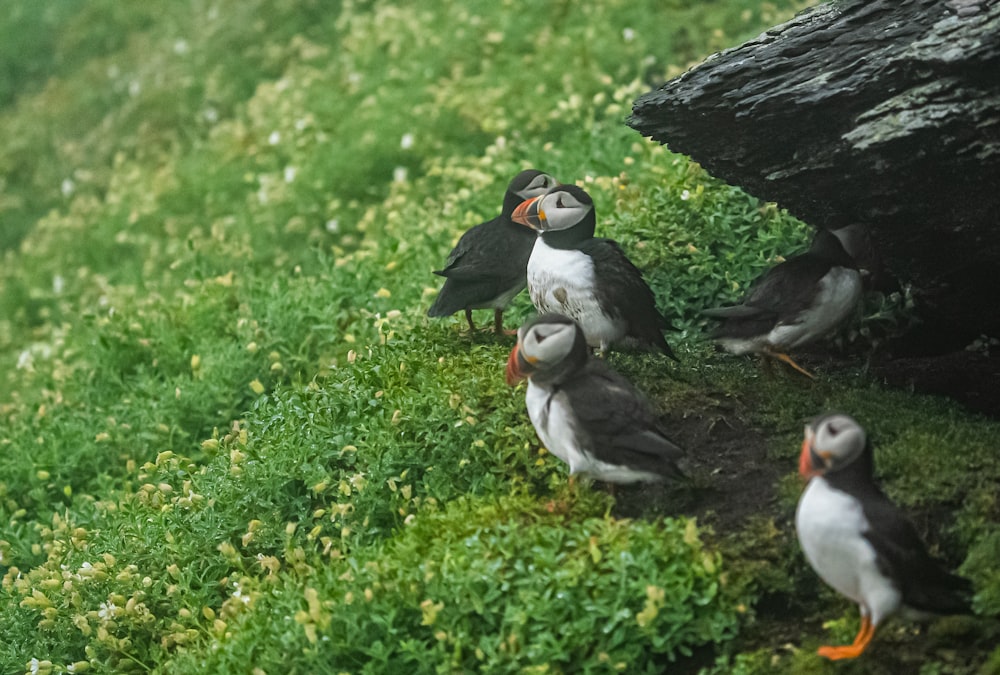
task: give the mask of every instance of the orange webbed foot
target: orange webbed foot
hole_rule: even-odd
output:
[[[817,651],[818,655],[831,660],[840,660],[857,658],[867,647],[874,636],[875,628],[872,624],[869,618],[865,615],[862,619],[859,631],[854,641],[851,645],[838,646],[826,646],[820,647]]]
[[[800,373],[812,379],[816,379],[816,376],[796,363],[790,356],[784,353],[771,351],[767,353],[772,357],[785,363]]]

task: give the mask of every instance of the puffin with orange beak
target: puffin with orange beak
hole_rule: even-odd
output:
[[[897,612],[918,619],[935,615],[969,613],[970,581],[949,573],[928,552],[912,523],[885,495],[874,481],[872,446],[863,428],[852,418],[843,414],[829,414],[817,418],[806,426],[799,464],[800,476],[810,480],[797,506],[796,527],[799,542],[810,565],[827,584],[859,605],[861,617],[860,631],[851,645],[821,647],[817,654],[832,660],[856,658],[867,648],[881,622]]]
[[[610,368],[603,360],[592,357],[582,330],[574,320],[563,315],[549,314],[530,319],[518,330],[518,341],[507,360],[506,381],[511,386],[527,377],[526,408],[539,438],[550,452],[569,465],[571,476],[579,474],[604,482],[622,484],[682,479],[683,475],[677,464],[684,452],[670,440],[646,398],[625,378]]]
[[[526,266],[536,239],[511,220],[511,214],[522,201],[539,195],[558,183],[552,176],[537,170],[524,170],[511,180],[505,194],[501,213],[493,219],[472,227],[462,235],[450,254],[443,268],[433,272],[447,279],[428,312],[429,317],[445,317],[463,310],[471,332],[476,329],[471,316],[473,309],[490,308],[494,309],[494,331],[499,335],[503,330],[502,317],[504,309],[526,286]]]
[[[854,315],[862,297],[862,279],[855,262],[846,251],[836,235],[826,230],[818,230],[808,252],[792,257],[770,269],[755,281],[739,304],[703,310],[703,314],[721,321],[709,335],[720,347],[734,354],[758,353],[763,359],[778,359],[808,377],[814,378],[813,374],[795,362],[788,352],[828,337]]]
[[[527,285],[535,308],[541,313],[555,312],[571,317],[580,323],[588,344],[603,355],[612,343],[620,342],[645,351],[657,351],[677,360],[663,336],[667,323],[656,307],[654,295],[639,271],[614,240],[594,237],[596,221],[593,201],[587,192],[574,185],[558,185],[539,196],[521,203],[514,211],[512,221],[539,232],[527,264]]]

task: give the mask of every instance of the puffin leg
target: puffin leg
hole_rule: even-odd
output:
[[[775,351],[768,351],[767,353],[774,358],[784,362],[797,371],[811,379],[815,379],[815,375],[797,364],[790,356],[784,353]]]
[[[475,332],[475,326],[472,317],[472,313],[471,309],[467,308],[463,311],[465,312],[465,317],[469,326],[470,332]]]
[[[494,333],[498,335],[517,335],[517,330],[505,330],[503,327],[503,309],[495,308],[494,311]]]
[[[831,660],[852,659],[857,657],[864,651],[871,641],[874,635],[875,628],[867,615],[862,617],[859,631],[851,645],[839,646],[823,646],[818,649],[817,654]]]

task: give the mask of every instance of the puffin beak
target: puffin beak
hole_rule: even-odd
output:
[[[541,195],[525,201],[516,207],[512,215],[513,222],[529,227],[538,231],[545,231],[547,223],[545,213],[540,207],[540,200],[543,195]]]
[[[803,440],[799,464],[799,473],[801,477],[807,481],[818,474],[813,465],[813,455],[811,441],[811,434],[807,434],[806,438]]]
[[[518,354],[518,346],[516,345],[512,350],[509,356],[507,363],[505,376],[506,382],[509,386],[513,386],[524,377],[518,366],[519,355]]]
[[[799,473],[801,477],[807,481],[816,476],[823,474],[829,465],[829,453],[817,453],[813,447],[814,434],[811,429],[807,429],[802,445],[799,464]]]
[[[514,386],[521,380],[526,378],[534,369],[529,361],[523,358],[519,352],[520,344],[517,344],[511,352],[508,359],[505,376],[506,382],[509,386]]]

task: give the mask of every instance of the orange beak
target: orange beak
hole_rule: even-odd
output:
[[[512,215],[512,221],[519,224],[529,227],[538,231],[542,231],[546,229],[546,217],[544,212],[540,208],[540,200],[543,195],[541,195],[525,201],[516,207]]]
[[[536,370],[531,360],[524,358],[520,352],[520,343],[518,343],[511,352],[508,359],[506,370],[506,381],[508,385],[513,386],[517,384],[520,380],[527,378],[530,374]]]
[[[825,453],[817,453],[813,447],[814,434],[812,430],[807,427],[803,441],[799,461],[799,473],[801,477],[807,481],[813,477],[823,474],[827,468]]]
[[[507,363],[505,376],[506,382],[509,386],[513,386],[526,376],[522,371],[519,366],[520,357],[518,351],[519,345],[515,345],[510,354]]]
[[[803,441],[799,461],[799,474],[803,479],[808,480],[815,476],[818,472],[813,468],[811,440],[808,436]]]

